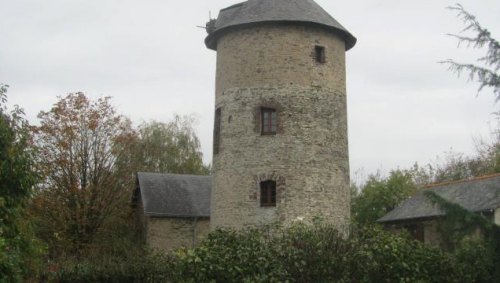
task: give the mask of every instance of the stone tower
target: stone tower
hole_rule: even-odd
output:
[[[279,222],[285,225],[297,220],[310,222],[317,218],[340,227],[350,220],[349,170],[346,101],[345,62],[345,51],[353,47],[357,40],[313,0],[249,0],[221,10],[217,19],[207,23],[208,36],[205,41],[207,47],[217,51],[213,170],[214,171],[211,212],[211,226],[239,228]]]

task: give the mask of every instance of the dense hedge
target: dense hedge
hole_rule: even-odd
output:
[[[172,256],[161,254],[149,253],[141,256],[131,257],[107,257],[88,258],[79,260],[75,259],[70,259],[60,262],[50,264],[42,274],[40,281],[45,282],[75,283],[92,282],[108,282],[112,283],[131,282],[175,282],[172,277],[174,269],[171,268],[173,263]]]
[[[297,225],[287,229],[233,231],[229,230],[219,230],[211,233],[201,246],[194,249],[183,249],[169,255],[148,254],[144,256],[115,259],[96,259],[65,264],[57,270],[47,274],[47,280],[62,282],[378,282],[499,282],[493,276],[496,267],[492,250],[486,243],[468,242],[452,253],[414,241],[404,236],[394,235],[375,227],[365,228],[351,232],[349,237],[345,237],[330,227]]]

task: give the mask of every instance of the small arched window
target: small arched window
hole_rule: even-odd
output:
[[[275,207],[276,205],[276,182],[271,180],[267,180],[269,181],[262,181],[260,184],[260,203],[261,207]]]

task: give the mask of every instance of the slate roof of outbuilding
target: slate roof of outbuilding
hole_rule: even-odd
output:
[[[212,176],[185,175],[138,172],[137,175],[138,187],[144,210],[145,215],[161,217],[210,217],[210,197],[212,186]]]
[[[207,47],[214,50],[217,50],[217,39],[222,33],[232,28],[270,22],[296,22],[312,24],[322,26],[342,36],[346,43],[346,51],[354,46],[356,42],[356,38],[351,34],[337,21],[331,16],[320,6],[312,0],[248,0],[248,1],[233,5],[221,10],[215,24],[215,30],[209,34],[205,40]]]
[[[470,180],[437,185],[427,188],[440,196],[449,201],[460,205],[467,210],[474,212],[491,212],[500,207],[500,175],[493,175]],[[376,221],[381,222],[391,222],[408,220],[420,218],[426,218],[440,216],[445,214],[437,205],[432,203],[424,194],[425,190],[420,192],[416,195],[405,201],[399,206],[381,218]]]

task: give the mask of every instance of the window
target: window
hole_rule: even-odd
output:
[[[274,135],[276,134],[277,124],[277,116],[276,111],[275,109],[267,108],[261,108],[261,134],[264,135]]]
[[[415,224],[411,224],[413,225],[409,225],[405,226],[405,227],[412,237],[416,240],[421,241],[419,242],[424,242],[425,239],[424,234],[424,229],[423,225]]]
[[[325,63],[326,61],[325,51],[325,47],[323,46],[316,45],[315,48],[315,59],[317,63]]]
[[[220,141],[221,121],[221,108],[217,108],[215,114],[214,124],[213,141],[213,152],[214,154],[218,154],[219,153]]]
[[[260,183],[260,201],[261,207],[275,207],[276,205],[276,182],[274,181],[264,181]]]

